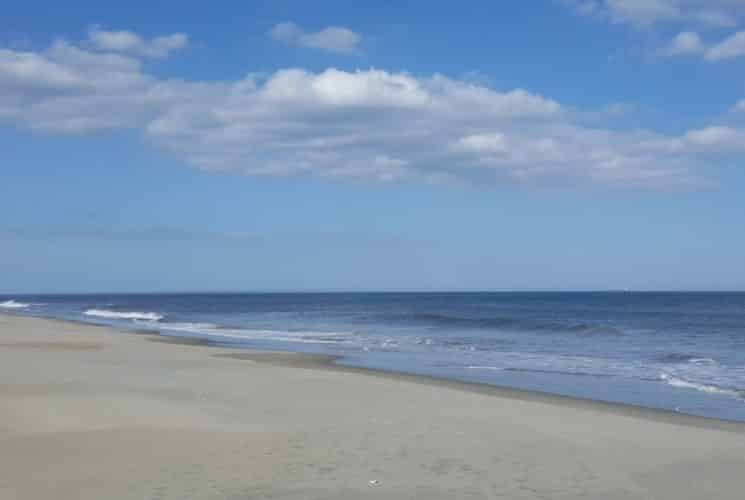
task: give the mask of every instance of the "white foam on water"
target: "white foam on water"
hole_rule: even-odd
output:
[[[687,380],[664,373],[660,374],[660,379],[669,385],[677,388],[690,389],[712,394],[716,394],[727,395],[741,398],[742,394],[738,391],[730,389],[727,389],[713,385],[692,382]]]
[[[0,303],[0,307],[2,308],[9,309],[23,309],[27,308],[31,306],[31,304],[18,302],[12,299],[7,301]]]
[[[88,309],[83,314],[87,316],[108,319],[124,319],[145,321],[156,322],[162,319],[165,316],[154,312],[141,312],[135,311],[131,312],[121,311],[114,311],[103,309]]]
[[[492,352],[476,356],[466,368],[472,370],[517,371],[564,374],[569,375],[590,375],[606,377],[628,377],[632,378],[638,376],[641,367],[637,364],[619,360],[550,354],[519,352]]]
[[[211,330],[217,329],[219,326],[209,323],[193,323],[189,322],[179,323],[162,323],[158,326],[161,330],[178,331],[196,334]]]
[[[714,359],[710,358],[694,358],[689,360],[689,363],[697,365],[716,365],[717,363]]]
[[[333,332],[293,331],[262,329],[237,329],[221,328],[216,325],[208,323],[190,323],[159,323],[160,331],[169,332],[181,332],[196,336],[205,337],[209,339],[231,341],[240,341],[261,340],[302,343],[327,344],[336,344],[347,341],[350,334]]]

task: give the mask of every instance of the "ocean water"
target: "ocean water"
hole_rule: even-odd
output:
[[[717,418],[745,421],[745,293],[310,293],[254,294],[149,294],[0,296],[0,312],[75,320],[127,329],[149,329],[170,336],[198,337],[229,346],[342,355],[341,364],[498,385],[612,402],[620,402]]]

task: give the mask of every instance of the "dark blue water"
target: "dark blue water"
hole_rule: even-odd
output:
[[[745,293],[351,293],[303,294],[173,294],[34,296],[0,296],[0,309],[17,314],[62,318],[127,328],[158,330],[163,335],[198,337],[239,347],[342,354],[344,364],[396,371],[410,372],[609,401],[635,404],[706,416],[745,421]]]

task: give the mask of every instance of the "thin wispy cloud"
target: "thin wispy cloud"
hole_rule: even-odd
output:
[[[103,130],[139,130],[150,145],[170,151],[201,170],[271,176],[304,175],[375,181],[418,180],[436,182],[601,184],[613,186],[669,189],[701,185],[713,158],[745,152],[745,131],[713,123],[676,135],[598,123],[604,109],[577,111],[553,98],[523,89],[498,90],[473,82],[439,75],[421,76],[375,69],[347,71],[332,68],[318,73],[299,68],[282,69],[262,76],[253,73],[234,81],[165,80],[143,70],[144,53],[121,53],[121,44],[106,50],[59,40],[40,52],[0,49],[0,121],[53,134],[88,134]]]
[[[88,42],[92,48],[103,51],[127,53],[147,57],[162,58],[170,55],[174,51],[186,48],[189,44],[187,35],[181,33],[159,36],[147,39],[134,32],[124,30],[116,31],[106,31],[95,25],[88,30]]]
[[[580,14],[606,21],[630,25],[641,28],[652,28],[658,25],[683,26],[688,28],[675,35],[666,46],[659,48],[655,53],[660,56],[700,56],[709,62],[717,62],[745,56],[745,31],[736,29],[745,23],[745,3],[741,0],[560,0]],[[715,30],[719,32],[724,28],[733,28],[735,31],[716,41],[706,42],[699,32],[703,30]]]
[[[706,59],[713,61],[720,61],[720,60],[736,58],[745,56],[745,31],[741,31],[732,35],[711,47],[709,49],[706,53]]]
[[[262,238],[258,234],[244,231],[216,231],[180,228],[174,227],[124,227],[76,226],[26,226],[22,227],[0,228],[0,234],[26,240],[38,240],[61,239],[78,240],[107,241],[150,242],[192,242],[197,241],[206,242],[245,244],[261,242]]]
[[[351,55],[359,53],[359,45],[362,39],[361,35],[347,28],[334,26],[325,28],[316,32],[306,32],[294,23],[290,22],[286,22],[275,25],[269,33],[274,40],[288,45],[293,46],[315,49],[331,52]]]
[[[719,62],[736,58],[745,57],[745,31],[741,31],[731,35],[720,41],[712,44],[707,44],[702,40],[701,36],[694,32],[684,32],[675,36],[668,46],[659,51],[660,54],[666,56],[688,56],[697,55],[710,62]]]
[[[565,4],[569,6],[581,14],[616,23],[625,23],[640,27],[648,27],[656,24],[671,23],[679,23],[694,24],[713,28],[737,26],[745,17],[745,3],[739,0],[560,0]]]
[[[705,45],[698,33],[692,32],[681,32],[672,39],[668,46],[660,50],[658,54],[665,56],[676,56],[702,54],[706,49]]]

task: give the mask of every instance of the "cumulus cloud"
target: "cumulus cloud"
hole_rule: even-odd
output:
[[[236,81],[208,82],[160,79],[144,71],[140,58],[148,56],[115,48],[105,51],[58,40],[45,50],[28,52],[0,48],[0,122],[52,133],[89,133],[106,129],[131,129],[141,131],[149,144],[171,151],[189,163],[208,171],[225,171],[256,175],[312,175],[365,180],[394,181],[400,179],[445,182],[595,183],[618,186],[671,187],[692,185],[715,156],[743,152],[743,130],[712,126],[672,137],[651,131],[588,126],[585,116],[596,116],[592,110],[583,114],[548,97],[522,89],[499,91],[479,84],[440,75],[421,76],[377,70],[345,71],[331,68],[317,73],[294,67],[263,75],[249,74]]]
[[[88,33],[88,40],[91,46],[98,50],[105,51],[129,53],[147,57],[161,58],[166,57],[172,52],[187,47],[189,38],[183,33],[178,33],[146,39],[136,33],[129,31],[106,31],[97,26],[92,26]]]
[[[292,22],[286,22],[275,25],[270,31],[270,36],[275,40],[290,45],[346,54],[354,54],[359,52],[358,46],[362,39],[360,35],[349,29],[344,27],[328,27],[316,32],[306,32]]]
[[[637,26],[648,26],[658,23],[694,23],[712,27],[733,26],[745,17],[745,4],[740,0],[562,0],[581,14],[598,17],[619,23],[627,23]]]

